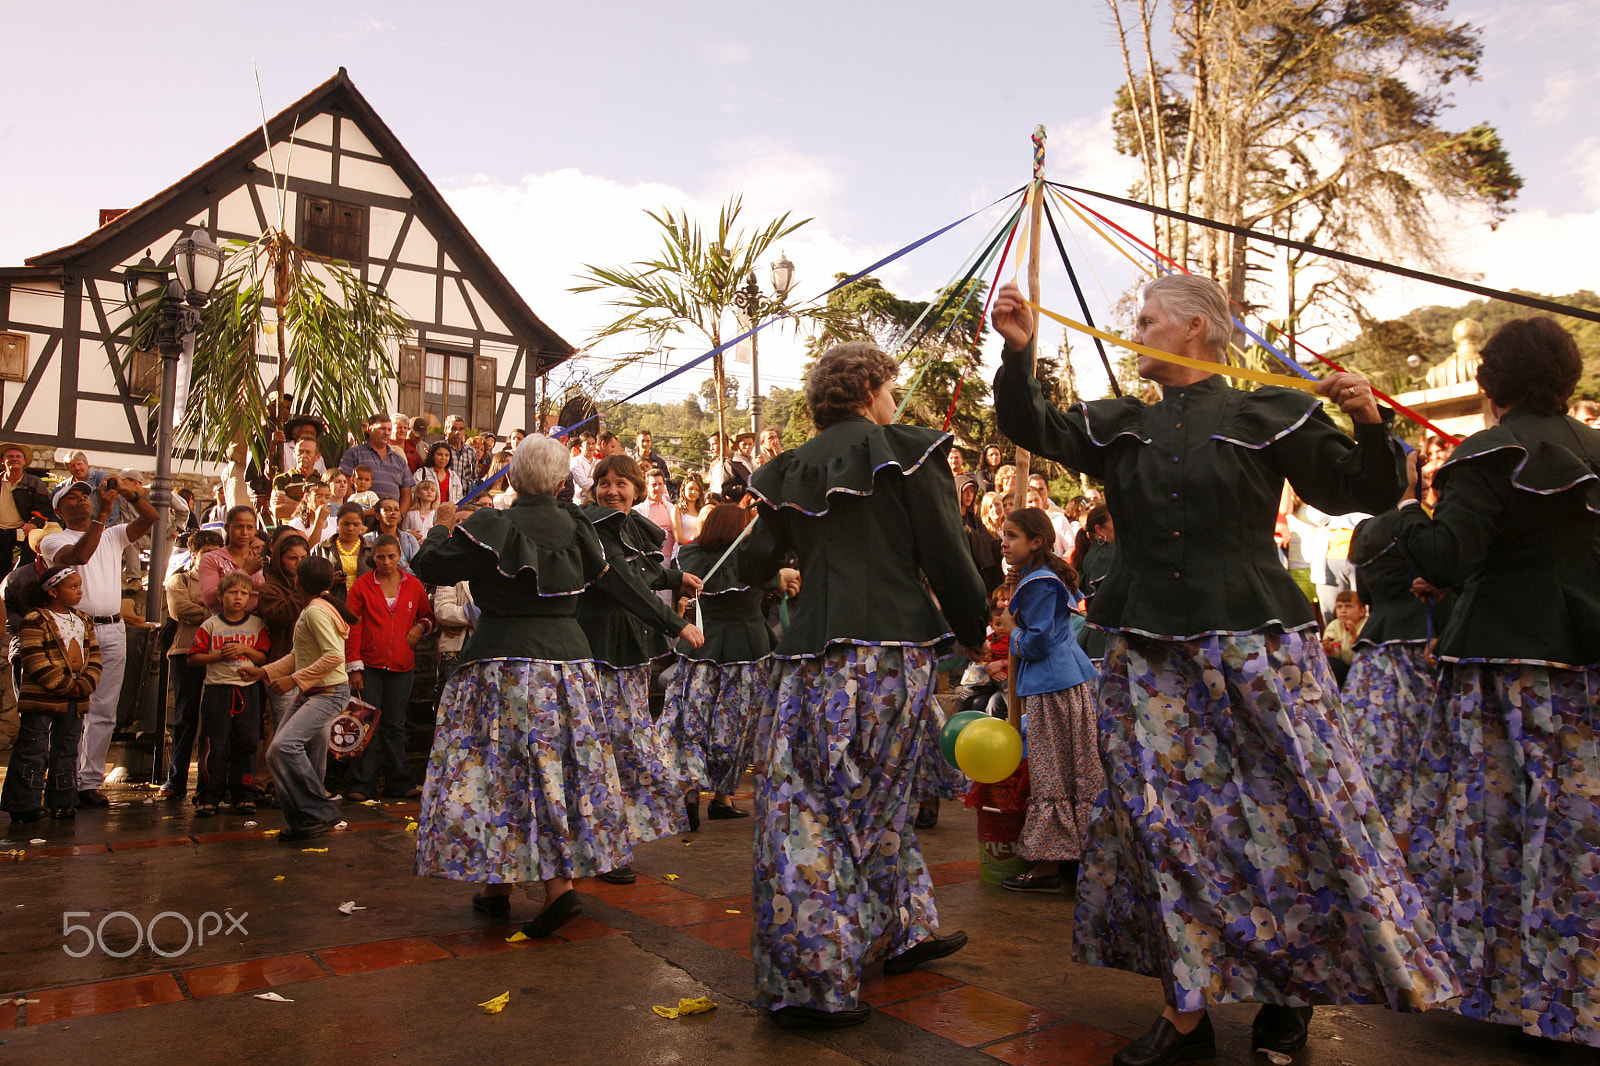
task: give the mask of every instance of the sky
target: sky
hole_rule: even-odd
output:
[[[651,255],[658,241],[644,209],[666,207],[713,223],[719,206],[737,194],[752,225],[786,212],[813,220],[780,246],[795,264],[799,298],[997,199],[1027,181],[1032,127],[1047,126],[1049,177],[1118,194],[1127,190],[1134,166],[1112,149],[1108,118],[1122,63],[1102,0],[979,6],[938,0],[766,5],[712,2],[571,4],[281,2],[268,7],[176,1],[153,8],[100,2],[48,5],[0,0],[10,45],[0,104],[0,265],[12,265],[86,235],[102,207],[131,207],[181,178],[282,108],[343,67],[538,315],[579,347],[613,315],[598,296],[569,293],[585,263],[618,265]],[[1492,286],[1562,294],[1596,286],[1600,273],[1600,78],[1600,3],[1454,1],[1448,14],[1484,29],[1482,79],[1457,87],[1447,125],[1496,124],[1526,185],[1511,217],[1494,230],[1466,218],[1439,219],[1459,274]],[[954,276],[997,218],[994,208],[878,273],[896,294],[925,300]],[[1097,320],[1118,324],[1112,306],[1138,275],[1089,230],[1074,225],[1065,236]],[[762,386],[797,387],[801,362],[797,337],[762,333]],[[1422,303],[1462,304],[1465,293],[1386,280],[1373,305],[1394,316]],[[1045,269],[1045,305],[1074,311],[1060,268]],[[698,369],[643,397],[671,403],[700,385]],[[1086,393],[1098,389],[1090,346],[1077,345],[1074,356]],[[1106,212],[1135,232],[1148,233],[1145,218],[1120,207]],[[658,366],[614,380],[628,390],[662,373]],[[685,337],[668,366],[705,350]]]

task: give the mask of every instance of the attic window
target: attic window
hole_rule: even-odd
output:
[[[299,245],[306,250],[338,260],[358,262],[364,259],[366,210],[363,206],[326,198],[301,195],[302,209]]]

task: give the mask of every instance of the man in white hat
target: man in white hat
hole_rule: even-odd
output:
[[[78,608],[94,621],[102,658],[102,672],[99,684],[89,701],[79,753],[78,770],[79,806],[104,808],[110,804],[99,790],[105,779],[105,764],[119,701],[126,658],[126,634],[121,616],[122,580],[122,552],[152,528],[158,515],[140,487],[122,485],[116,477],[106,477],[97,494],[85,480],[65,481],[55,492],[51,502],[66,530],[44,537],[40,550],[49,565],[74,565],[82,580],[83,596]],[[131,522],[109,526],[105,525],[119,496],[134,506],[137,517]]]

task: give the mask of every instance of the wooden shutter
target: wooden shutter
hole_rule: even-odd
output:
[[[330,255],[332,251],[334,230],[334,211],[332,201],[324,198],[302,195],[302,223],[299,242],[302,248],[318,254]]]
[[[423,382],[424,350],[419,346],[402,344],[399,349],[398,370],[398,389],[397,406],[399,411],[414,418],[423,413]]]
[[[364,257],[365,244],[364,236],[366,209],[358,205],[339,202],[333,202],[332,209],[331,257],[350,262],[360,262]]]
[[[494,357],[476,356],[473,363],[471,424],[476,429],[494,431],[497,435],[499,429],[496,408],[497,361]]]
[[[0,380],[23,381],[27,380],[28,335],[16,332],[6,331],[0,333]]]
[[[160,396],[162,372],[162,358],[157,351],[132,350],[129,354],[129,360],[125,369],[130,394],[135,397],[155,398]]]

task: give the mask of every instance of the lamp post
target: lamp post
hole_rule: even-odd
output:
[[[221,273],[224,253],[205,231],[197,229],[174,245],[175,278],[168,279],[167,271],[154,263],[148,255],[125,273],[124,282],[129,305],[136,312],[159,293],[162,302],[156,340],[162,363],[160,403],[157,426],[156,471],[149,496],[158,516],[152,534],[146,619],[158,619],[164,606],[164,579],[170,548],[170,516],[173,427],[178,414],[178,373],[180,357],[192,358],[195,335],[200,323],[200,313]]]
[[[754,272],[750,272],[745,286],[733,292],[733,301],[738,315],[748,328],[781,307],[793,284],[795,265],[780,252],[780,259],[771,265],[773,294],[770,298],[765,297],[759,286]],[[751,388],[751,431],[759,437],[761,408],[762,401],[759,388],[758,335],[750,336],[752,377]]]

